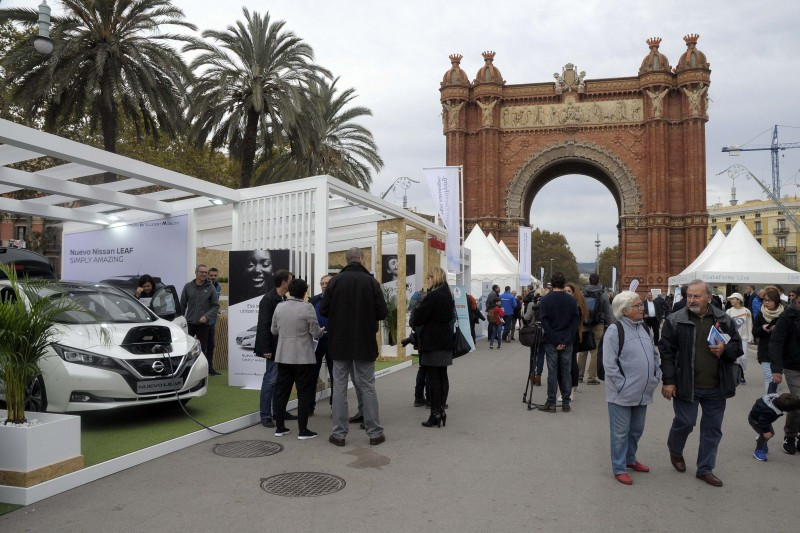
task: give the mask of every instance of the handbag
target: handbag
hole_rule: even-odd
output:
[[[584,352],[593,350],[597,348],[595,337],[591,329],[583,332],[582,339],[578,346],[578,352]]]
[[[541,328],[535,324],[531,324],[520,328],[518,335],[520,343],[524,346],[528,347],[532,347],[536,344],[537,340],[541,334]]]
[[[457,358],[462,356],[470,352],[472,348],[467,340],[461,331],[457,322],[456,327],[454,334],[454,339],[453,358]]]

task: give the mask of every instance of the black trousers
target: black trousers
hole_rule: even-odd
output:
[[[430,393],[431,411],[436,412],[440,409],[447,403],[447,399],[449,392],[449,381],[447,371],[447,366],[426,366],[427,381]]]
[[[316,382],[314,374],[316,364],[295,364],[277,363],[278,370],[276,384],[274,413],[276,428],[284,428],[284,416],[293,385],[296,385],[298,397],[298,427],[300,431],[307,429],[308,416],[313,396],[314,386]]]
[[[660,324],[657,318],[653,317],[644,317],[645,323],[649,326],[653,333],[654,342],[657,346],[659,342],[660,337],[659,326]]]
[[[211,330],[212,326],[205,324],[188,324],[188,332],[190,336],[194,336],[200,343],[202,351],[208,362],[209,373],[213,370],[213,353],[210,352],[208,343],[209,337],[209,333]]]
[[[324,356],[325,359],[329,377],[331,382],[331,394],[329,397],[329,404],[332,405],[333,375],[333,362],[327,354],[328,344],[327,336],[320,339],[315,353],[316,361],[314,375],[314,380],[315,384],[319,377]],[[311,402],[311,410],[314,411],[316,404],[316,387],[314,387]]]

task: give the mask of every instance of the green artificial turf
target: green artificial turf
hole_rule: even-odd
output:
[[[0,503],[0,515],[6,514],[19,508],[23,506],[17,505],[4,503]]]
[[[202,429],[182,411],[177,401],[160,404],[82,413],[82,449],[87,467],[146,448]],[[186,406],[186,410],[195,418],[208,427],[256,412],[259,408],[260,390],[248,390],[227,386],[227,370],[222,370],[223,375],[209,378],[208,392],[205,396],[192,399]],[[391,361],[377,361],[375,370],[381,370],[399,363]],[[297,398],[294,392],[290,399]]]
[[[163,442],[200,430],[200,426],[186,416],[177,401],[151,405],[82,413],[82,448],[87,467]],[[223,376],[210,377],[208,391],[205,396],[193,399],[186,405],[186,409],[195,419],[210,427],[257,411],[259,406],[259,391],[227,386],[227,371],[222,370]]]

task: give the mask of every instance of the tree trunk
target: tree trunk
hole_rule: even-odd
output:
[[[241,167],[240,188],[249,188],[253,171],[257,141],[258,113],[251,109],[248,111],[242,148]]]
[[[117,121],[116,106],[113,99],[113,94],[110,94],[110,82],[105,81],[111,74],[104,73],[104,80],[101,81],[100,110],[102,132],[103,136],[104,150],[113,153],[117,153],[116,147],[117,131]],[[117,176],[113,173],[105,171],[103,181],[105,183],[116,182]],[[109,70],[108,65],[105,70]]]

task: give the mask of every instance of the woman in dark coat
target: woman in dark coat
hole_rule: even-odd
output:
[[[754,318],[752,333],[757,342],[757,359],[762,368],[764,378],[765,394],[769,393],[768,392],[769,385],[772,381],[772,374],[769,355],[769,346],[772,330],[778,319],[785,309],[783,304],[780,299],[780,294],[777,288],[773,286],[768,286],[763,290],[763,294],[761,309],[758,315]]]
[[[447,366],[452,365],[455,306],[453,297],[447,284],[445,271],[438,267],[431,267],[426,278],[428,293],[415,309],[412,324],[418,333],[420,360],[420,364],[426,368],[430,392],[431,410],[429,419],[421,424],[426,427],[446,425],[445,401],[449,388],[447,373]]]

